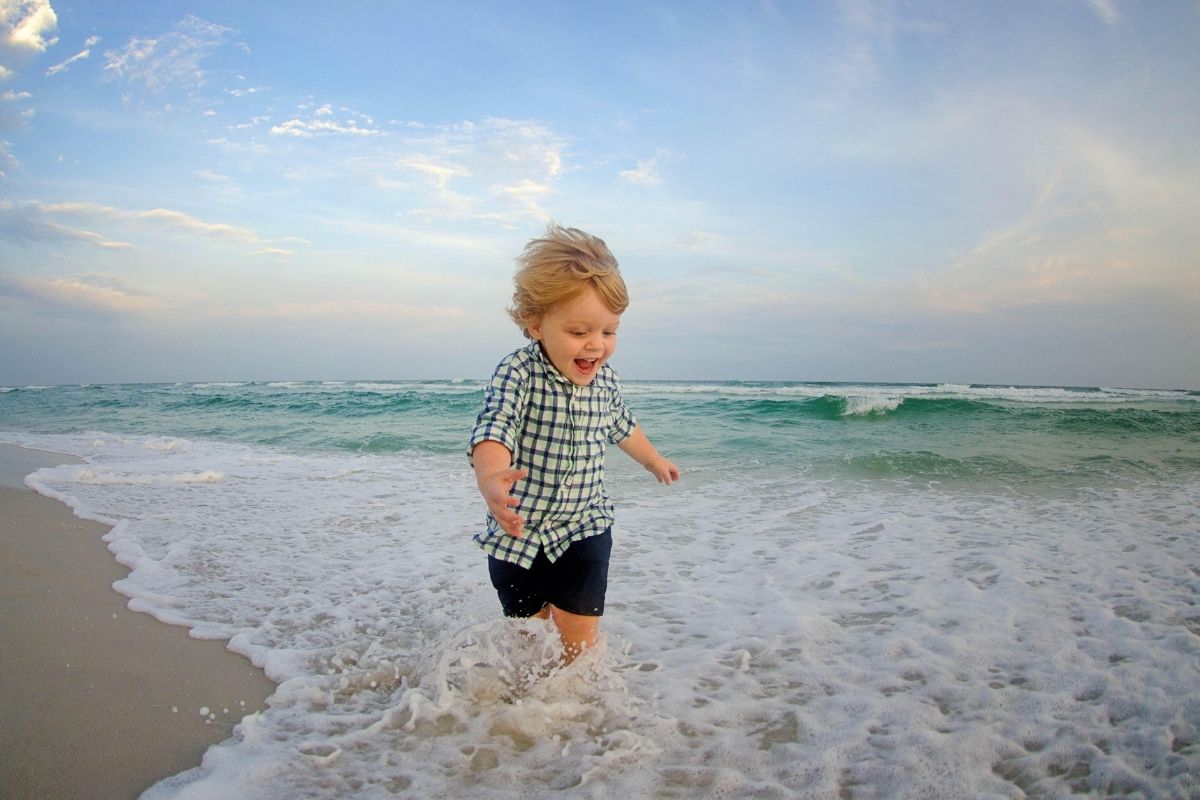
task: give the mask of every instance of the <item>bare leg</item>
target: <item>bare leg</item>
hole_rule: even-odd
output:
[[[564,647],[563,662],[568,665],[587,648],[594,646],[598,637],[600,617],[579,615],[568,612],[548,604],[549,615],[559,631]]]

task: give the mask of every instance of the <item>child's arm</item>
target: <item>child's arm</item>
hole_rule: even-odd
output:
[[[669,484],[680,479],[680,473],[678,467],[665,457],[661,456],[651,443],[639,425],[630,435],[618,443],[618,447],[653,474],[660,483]]]
[[[492,515],[504,531],[517,538],[521,538],[524,521],[513,509],[519,502],[511,493],[514,483],[527,476],[526,470],[511,469],[511,453],[502,443],[492,440],[478,442],[472,452],[472,456],[479,489]]]

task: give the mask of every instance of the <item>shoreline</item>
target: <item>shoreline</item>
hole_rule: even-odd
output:
[[[198,766],[207,748],[228,738],[242,717],[264,708],[276,685],[246,659],[226,649],[224,641],[191,639],[186,628],[168,625],[126,607],[127,599],[111,586],[129,572],[112,557],[103,539],[110,526],[78,518],[67,506],[23,486],[23,476],[41,467],[82,461],[71,456],[0,443],[0,719],[0,782],[7,798],[135,798],[160,780]]]

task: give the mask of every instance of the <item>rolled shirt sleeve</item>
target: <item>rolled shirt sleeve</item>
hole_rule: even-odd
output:
[[[528,371],[510,355],[498,366],[485,392],[483,409],[478,416],[468,446],[468,457],[472,465],[474,448],[483,441],[496,441],[503,445],[513,454],[515,463],[528,386]]]
[[[608,439],[610,443],[617,444],[632,434],[637,425],[636,418],[625,404],[620,389],[619,382],[614,379],[612,406],[612,425]]]

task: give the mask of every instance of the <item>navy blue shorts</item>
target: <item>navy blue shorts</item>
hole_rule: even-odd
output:
[[[505,617],[532,617],[549,604],[573,614],[585,616],[599,616],[603,614],[610,554],[612,545],[611,529],[604,533],[573,542],[557,561],[550,563],[542,550],[529,569],[489,556],[488,562],[491,581],[498,594]]]

